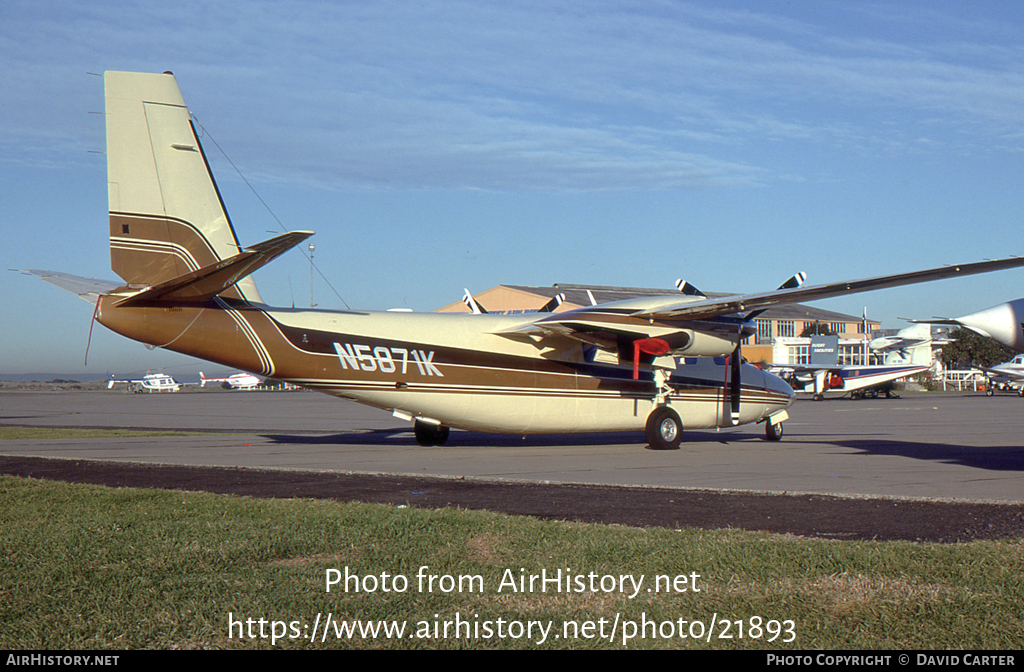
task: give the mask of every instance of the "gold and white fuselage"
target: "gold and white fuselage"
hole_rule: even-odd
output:
[[[115,300],[102,302],[97,320],[120,334],[223,364],[446,426],[492,432],[541,433],[642,430],[657,392],[650,367],[644,367],[634,381],[632,364],[616,362],[614,354],[566,336],[510,338],[500,333],[529,323],[537,317],[430,313],[284,310],[221,300],[209,307],[117,307]],[[728,371],[724,363],[708,357],[659,357],[658,365],[670,368],[668,403],[679,412],[685,428],[703,428],[732,425],[725,393]],[[741,423],[758,422],[791,404],[792,391],[781,379],[744,363],[742,376]]]

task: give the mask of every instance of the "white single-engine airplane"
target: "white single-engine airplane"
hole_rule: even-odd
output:
[[[764,422],[768,439],[778,439],[794,393],[782,379],[740,361],[739,342],[754,332],[753,317],[771,306],[1024,266],[1024,258],[1012,258],[808,287],[789,282],[770,292],[714,298],[684,293],[614,302],[564,311],[513,315],[304,310],[265,306],[250,274],[313,234],[305,231],[287,233],[254,245],[241,246],[222,202],[188,111],[173,74],[106,72],[105,77],[111,263],[124,283],[112,283],[45,272],[33,272],[94,302],[98,322],[132,339],[381,408],[414,422],[415,436],[422,445],[443,444],[451,427],[514,434],[641,430],[653,448],[676,448],[683,430]]]
[[[868,342],[867,347],[875,352],[884,353],[884,364],[838,365],[837,339],[833,335],[831,345],[831,361],[824,365],[780,365],[774,368],[799,392],[811,393],[814,401],[822,400],[826,393],[833,392],[855,396],[866,394],[874,387],[925,372],[932,368],[930,325],[919,324],[899,331],[895,336],[879,337]]]

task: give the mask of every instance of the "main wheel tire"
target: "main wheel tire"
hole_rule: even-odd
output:
[[[430,424],[417,419],[414,424],[414,432],[416,440],[422,446],[426,447],[443,445],[448,439],[450,430],[448,426]]]
[[[678,449],[682,436],[683,426],[677,413],[672,409],[666,406],[659,406],[653,410],[646,421],[645,432],[648,443],[652,449],[661,450],[671,450]]]
[[[766,439],[770,441],[780,441],[784,432],[783,424],[781,422],[777,424],[773,424],[769,421],[765,421],[766,435]]]

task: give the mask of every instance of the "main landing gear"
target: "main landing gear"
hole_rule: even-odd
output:
[[[649,414],[645,427],[645,435],[651,449],[658,450],[673,450],[678,449],[681,442],[683,429],[680,417],[674,410],[667,406],[658,406]],[[764,420],[766,440],[774,442],[781,440],[784,433],[783,418],[774,423],[769,419]]]
[[[438,424],[433,424],[425,422],[421,420],[416,420],[414,424],[414,434],[417,441],[420,445],[426,447],[443,445],[448,439],[450,430],[449,427]]]
[[[677,450],[681,442],[683,427],[680,417],[674,410],[667,406],[657,406],[648,417],[645,428],[646,438],[651,448],[657,450]]]

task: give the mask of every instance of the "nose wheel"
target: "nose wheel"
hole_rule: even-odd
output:
[[[782,423],[772,424],[770,420],[765,422],[766,439],[769,441],[777,441],[781,440],[784,431]]]

